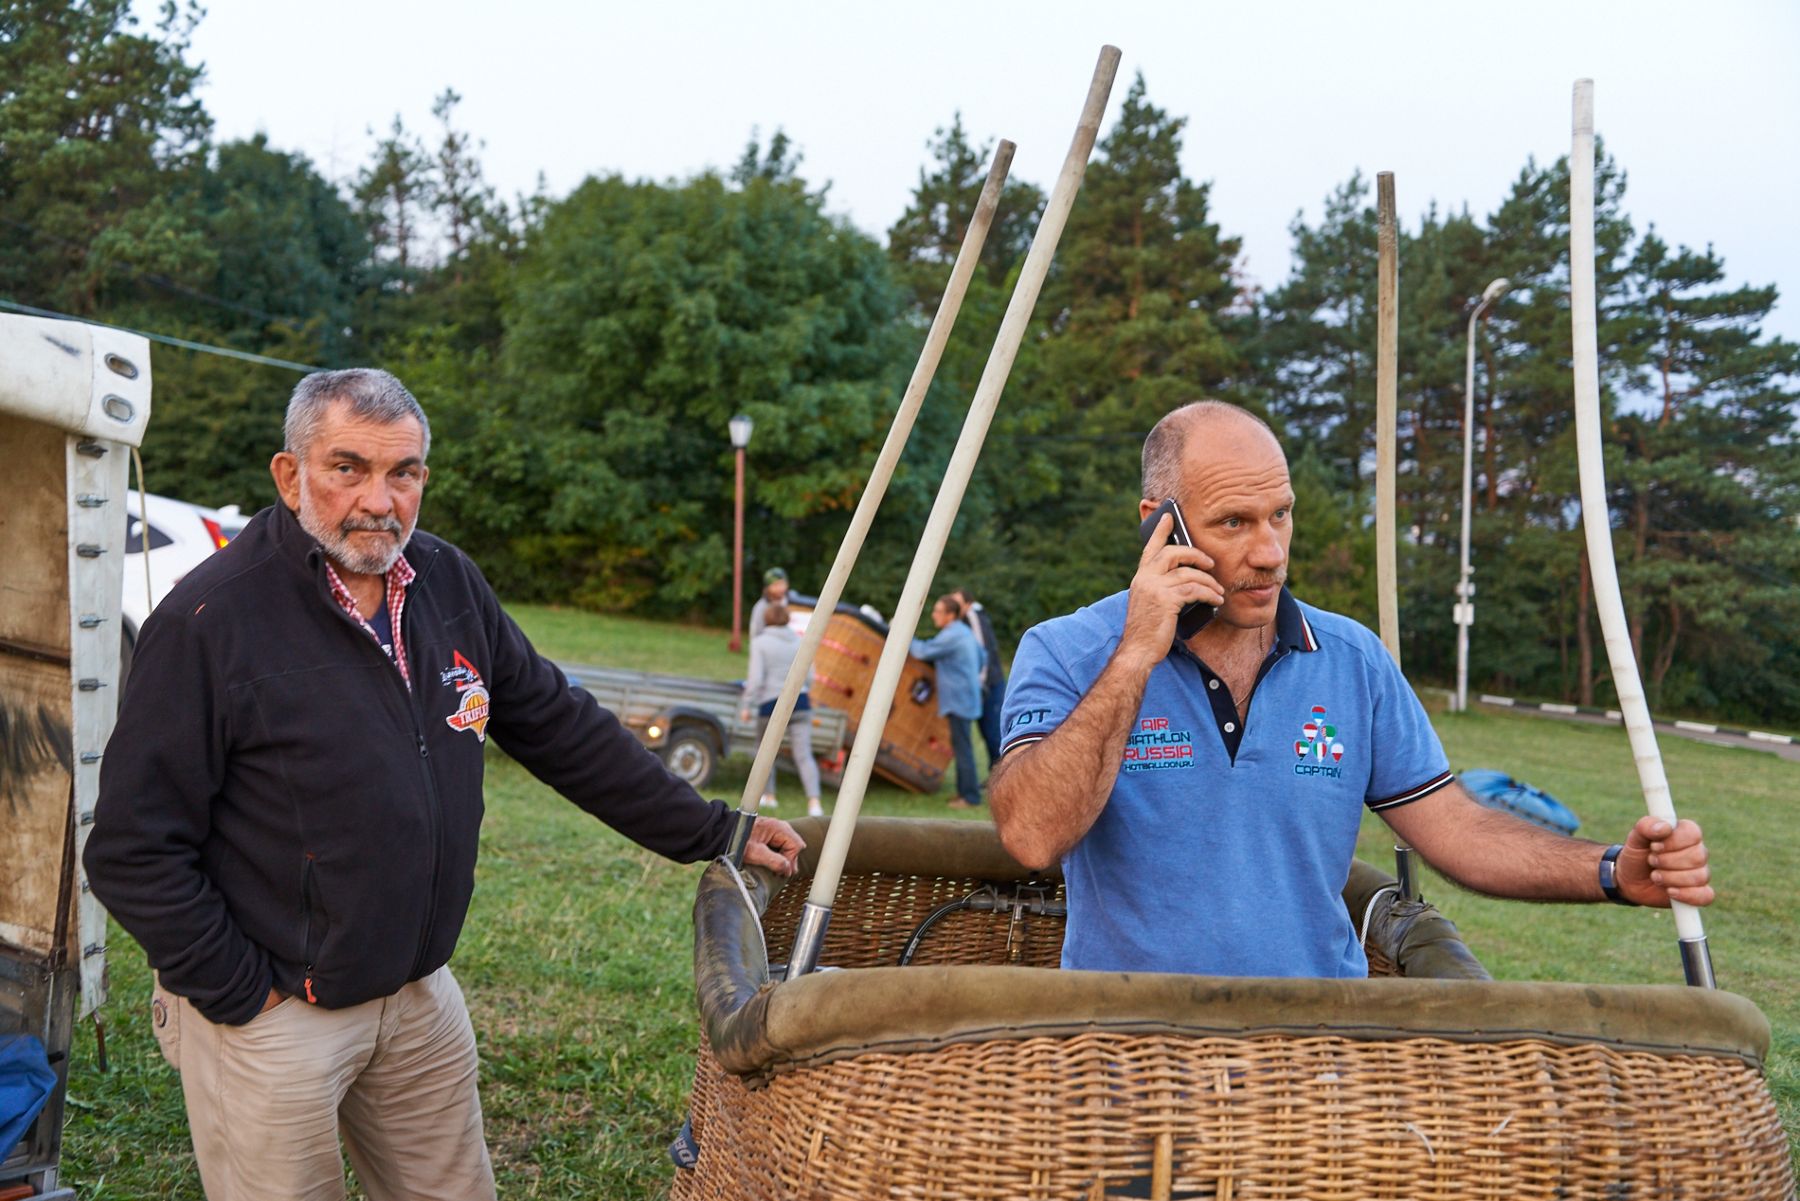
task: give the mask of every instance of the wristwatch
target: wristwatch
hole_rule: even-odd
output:
[[[1606,849],[1599,861],[1598,868],[1599,884],[1607,899],[1617,904],[1630,906],[1636,904],[1621,893],[1617,885],[1617,859],[1624,849],[1623,844],[1615,844]]]

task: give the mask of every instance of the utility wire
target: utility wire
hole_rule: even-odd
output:
[[[0,308],[35,316],[100,326],[137,335],[153,341],[197,352],[222,356],[261,365],[272,366],[307,373],[325,370],[324,368],[256,354],[226,347],[219,347],[174,337],[25,305],[0,298]]]
[[[179,283],[160,273],[149,273],[122,263],[107,264],[107,270],[118,272],[198,301],[257,318],[271,324],[284,324],[298,329],[302,322],[294,316],[282,316],[226,299]],[[55,242],[72,249],[86,251],[86,247],[75,241],[42,231],[27,223],[10,217],[0,216],[0,223],[10,226],[35,238]]]

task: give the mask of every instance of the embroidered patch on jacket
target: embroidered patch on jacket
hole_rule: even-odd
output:
[[[1120,769],[1125,772],[1137,772],[1179,768],[1191,768],[1195,765],[1192,731],[1171,729],[1169,719],[1165,717],[1141,718],[1136,728],[1128,737]]]
[[[472,730],[480,742],[485,743],[485,730],[490,714],[490,697],[480,676],[473,664],[458,651],[453,651],[453,666],[439,674],[441,684],[454,684],[458,694],[457,709],[444,719],[453,730]]]
[[[1302,724],[1301,736],[1293,745],[1298,762],[1292,767],[1295,776],[1323,776],[1336,779],[1342,776],[1342,768],[1338,766],[1345,753],[1345,746],[1338,738],[1338,728],[1325,720],[1326,708],[1316,704]]]

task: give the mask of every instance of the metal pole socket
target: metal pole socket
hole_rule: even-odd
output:
[[[1681,958],[1686,982],[1689,986],[1716,990],[1717,986],[1706,936],[1695,939],[1681,939],[1679,943]]]
[[[808,900],[804,905],[798,920],[793,950],[789,958],[786,979],[793,979],[816,970],[825,934],[830,922],[831,909]]]
[[[746,852],[754,827],[756,818],[755,814],[738,810],[733,813],[734,824],[729,837],[725,855],[734,867],[741,871],[744,866]]]
[[[1408,901],[1417,901],[1421,899],[1415,851],[1409,845],[1399,844],[1394,847],[1398,889],[1401,897]]]

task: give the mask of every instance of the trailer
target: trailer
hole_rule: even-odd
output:
[[[111,328],[25,317],[0,317],[0,465],[8,484],[6,510],[0,514],[0,563],[4,563],[6,602],[0,606],[0,1041],[41,1051],[55,1080],[20,1140],[0,1149],[0,1197],[73,1198],[58,1181],[64,1106],[74,1025],[105,999],[105,914],[87,886],[80,860],[97,798],[99,767],[116,716],[121,644],[122,557],[126,541],[126,463],[142,437],[150,409],[150,360],[147,340]]]
[[[570,663],[558,663],[567,678],[615,716],[676,775],[698,789],[708,786],[722,760],[738,750],[754,754],[761,729],[756,716],[745,722],[740,716],[741,687],[731,682]],[[823,780],[835,787],[843,769],[848,716],[840,709],[816,705],[811,711],[813,748]],[[785,734],[778,767],[793,771],[791,751]]]

